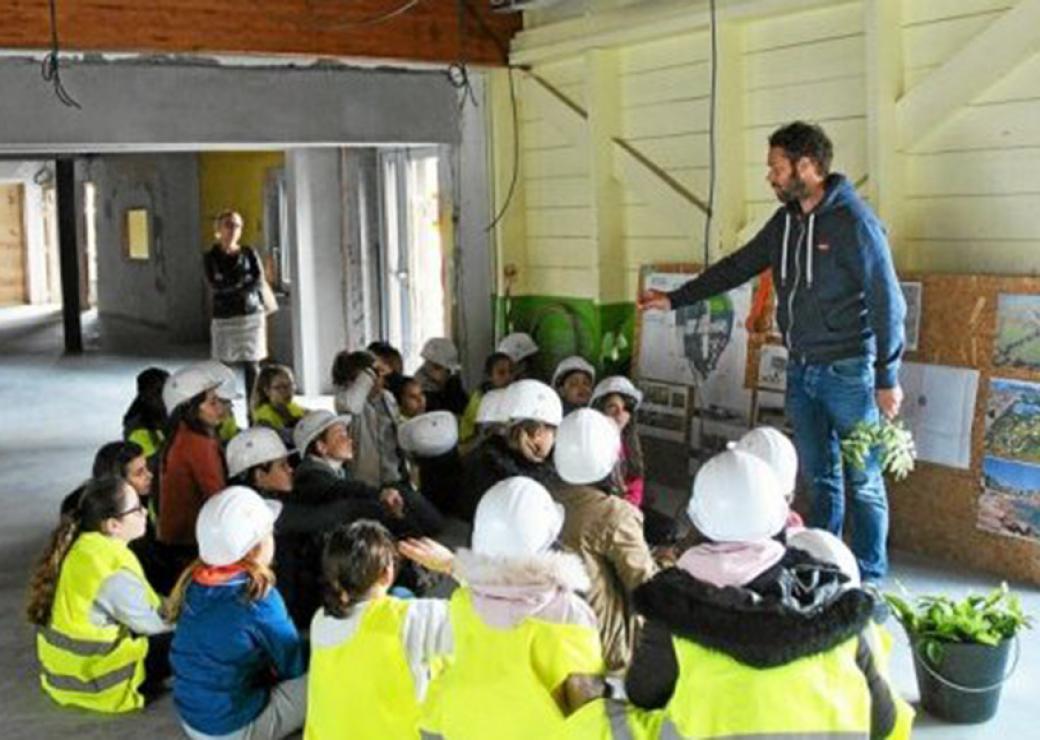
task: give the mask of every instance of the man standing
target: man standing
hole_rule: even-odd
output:
[[[854,550],[864,581],[878,581],[886,575],[888,515],[886,493],[877,455],[872,455],[865,470],[843,469],[839,441],[859,422],[877,423],[880,412],[890,419],[898,413],[902,399],[897,373],[903,349],[905,305],[882,225],[844,176],[830,172],[833,145],[820,127],[796,121],[777,130],[769,138],[767,180],[783,205],[748,244],[704,271],[699,277],[671,292],[648,291],[639,297],[639,310],[670,310],[701,301],[739,286],[769,267],[777,290],[778,321],[789,351],[786,410],[793,427],[803,473],[812,488],[810,524],[840,535],[844,518],[844,479],[850,486]]]

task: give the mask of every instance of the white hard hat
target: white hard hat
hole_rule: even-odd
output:
[[[776,534],[784,527],[788,514],[788,507],[779,483],[771,467],[761,459],[747,452],[729,449],[709,459],[697,473],[687,511],[693,524],[705,537],[717,542],[745,542],[769,538]]]
[[[422,457],[437,457],[445,454],[457,446],[459,434],[457,420],[450,411],[434,411],[422,414],[406,421],[399,427],[398,438],[399,444],[405,452]]]
[[[541,484],[529,478],[518,476],[500,481],[483,495],[476,510],[472,536],[472,548],[476,553],[489,556],[518,557],[540,554],[548,551],[562,529],[564,518],[563,507],[555,501]]]
[[[777,429],[767,426],[760,426],[746,433],[737,443],[735,448],[757,456],[769,464],[773,469],[785,495],[791,495],[795,490],[798,465],[798,457],[794,446],[790,439]]]
[[[198,395],[211,390],[216,390],[218,395],[225,400],[231,400],[237,397],[238,393],[230,394],[224,378],[220,377],[209,362],[192,364],[179,369],[169,376],[165,382],[162,395],[164,404],[168,413],[173,413],[174,409]]]
[[[592,394],[590,404],[595,405],[597,401],[611,394],[618,394],[630,398],[634,401],[634,406],[638,408],[643,399],[643,393],[627,378],[623,376],[610,376],[600,381],[595,387]]]
[[[296,449],[301,455],[305,455],[308,448],[316,438],[331,426],[337,423],[343,423],[349,430],[352,418],[350,414],[339,415],[327,410],[316,410],[310,412],[298,421],[293,431],[293,439]]]
[[[233,478],[256,466],[288,457],[288,452],[279,434],[271,428],[259,426],[247,429],[235,436],[227,445],[226,454],[229,478]]]
[[[515,382],[507,388],[503,412],[510,421],[527,420],[534,420],[553,426],[560,426],[563,414],[562,402],[559,396],[551,387],[537,380],[526,379]]]
[[[213,359],[204,361],[198,364],[204,367],[216,378],[220,380],[220,384],[217,388],[217,393],[219,397],[225,400],[233,400],[243,397],[238,391],[235,374],[231,368],[222,362]]]
[[[582,407],[564,418],[557,431],[554,456],[556,470],[565,482],[581,485],[596,483],[606,478],[616,466],[621,450],[620,430],[613,421],[598,411]]]
[[[374,372],[366,370],[359,374],[350,385],[336,394],[336,402],[337,410],[343,410],[355,415],[360,415],[364,409],[366,403],[376,381]]]
[[[521,332],[506,335],[498,344],[496,351],[507,355],[511,358],[513,362],[519,362],[538,353],[539,347],[530,336],[531,335]]]
[[[446,338],[431,338],[424,345],[419,355],[425,360],[448,369],[453,373],[459,369],[459,356],[457,348],[451,340]]]
[[[507,388],[498,388],[487,391],[481,399],[476,418],[476,424],[499,424],[508,422],[508,417],[504,412],[507,395]]]
[[[556,388],[571,372],[582,372],[588,375],[594,383],[597,374],[594,366],[582,357],[575,355],[566,358],[559,363],[556,368],[552,377],[552,385]]]
[[[230,565],[239,561],[258,543],[271,532],[282,507],[279,502],[262,498],[253,490],[244,486],[232,486],[209,498],[201,508],[196,523],[196,535],[200,559],[208,565],[220,567]]]
[[[856,558],[842,540],[827,530],[812,528],[789,531],[787,537],[787,546],[805,551],[821,562],[835,566],[849,578],[851,586],[860,586],[860,574]]]

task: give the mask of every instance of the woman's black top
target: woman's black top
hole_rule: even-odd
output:
[[[264,273],[258,257],[250,247],[244,246],[235,254],[229,254],[223,251],[219,245],[214,245],[204,257],[205,274],[213,293],[213,318],[228,318],[262,312],[263,306],[260,290]]]

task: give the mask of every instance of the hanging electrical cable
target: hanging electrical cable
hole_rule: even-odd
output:
[[[717,157],[716,152],[716,116],[718,51],[717,32],[716,0],[709,0],[710,32],[710,66],[709,121],[708,129],[709,141],[709,179],[707,205],[707,210],[704,229],[704,268],[710,264],[711,252],[710,248],[711,230],[713,224],[715,203]]]
[[[363,19],[329,23],[323,27],[326,29],[333,30],[342,30],[375,26],[392,20],[406,13],[419,5],[422,0],[408,0],[394,9]]]
[[[60,61],[59,57],[60,51],[57,21],[56,0],[49,0],[49,10],[51,37],[51,50],[44,58],[41,69],[41,77],[53,86],[55,95],[63,105],[78,109],[83,108],[80,104],[67,90],[63,84],[60,73]]]

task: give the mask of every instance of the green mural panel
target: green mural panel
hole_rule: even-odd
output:
[[[578,354],[590,360],[605,374],[626,374],[630,368],[635,318],[634,304],[628,303],[600,305],[589,299],[543,296],[521,296],[506,300],[500,298],[497,313],[500,336],[511,331],[523,331],[529,333],[542,349],[537,369],[541,377],[548,378],[559,361],[568,356]]]

